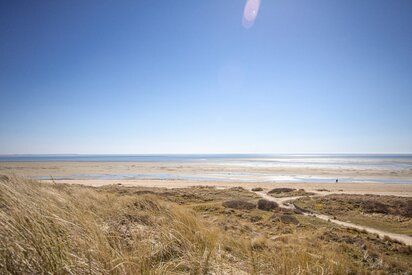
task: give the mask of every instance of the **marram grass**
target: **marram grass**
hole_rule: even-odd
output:
[[[58,184],[48,184],[21,178],[2,176],[0,182],[0,274],[7,274],[342,274],[356,270],[343,256],[330,247],[325,247],[318,243],[312,243],[298,235],[293,235],[284,243],[269,246],[270,240],[263,238],[233,238],[231,234],[205,221],[194,211],[179,205],[168,202],[154,195],[121,195],[105,190],[82,186]]]

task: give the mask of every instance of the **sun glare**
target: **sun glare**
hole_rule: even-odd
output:
[[[246,4],[245,5],[243,16],[242,23],[245,28],[248,29],[252,27],[255,21],[259,11],[260,4],[260,0],[247,0]]]

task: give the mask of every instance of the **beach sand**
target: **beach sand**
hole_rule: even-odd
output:
[[[366,168],[362,169],[346,168],[342,167],[336,168],[301,167],[271,166],[267,167],[257,166],[241,166],[236,163],[229,162],[217,164],[212,163],[190,162],[85,162],[57,161],[55,162],[0,162],[0,173],[15,173],[22,176],[67,176],[77,174],[111,174],[144,173],[191,174],[218,173],[254,173],[276,175],[307,175],[336,178],[343,177],[370,178],[386,178],[396,180],[412,180],[412,169],[392,170],[376,169]]]
[[[371,194],[405,196],[412,197],[412,184],[386,183],[358,183],[312,182],[308,183],[302,182],[287,182],[277,181],[273,182],[259,181],[261,174],[270,175],[309,175],[317,177],[329,177],[334,178],[347,177],[384,179],[399,180],[412,180],[412,170],[347,169],[322,169],[314,167],[303,168],[289,167],[242,167],[234,165],[188,162],[0,162],[0,174],[23,176],[28,177],[68,177],[64,179],[57,179],[58,182],[96,186],[115,184],[121,184],[127,186],[139,186],[156,187],[177,188],[202,185],[215,186],[221,188],[239,186],[249,189],[257,186],[267,189],[282,187],[287,187],[311,191],[328,190],[324,193]],[[220,180],[162,179],[69,179],[73,175],[101,175],[136,174],[199,175],[215,175],[216,173],[229,175],[233,173],[249,173],[249,176],[241,180]]]

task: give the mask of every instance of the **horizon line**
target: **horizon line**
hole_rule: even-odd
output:
[[[281,152],[277,152],[273,153],[16,153],[0,154],[0,156],[154,156],[177,155],[182,155],[180,156],[189,155],[412,155],[412,152]]]

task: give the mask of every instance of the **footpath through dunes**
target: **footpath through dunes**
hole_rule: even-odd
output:
[[[356,224],[349,222],[341,221],[331,216],[309,212],[299,208],[299,210],[302,210],[303,214],[307,216],[311,216],[327,221],[331,222],[344,227],[352,228],[365,231],[372,234],[376,234],[383,238],[388,237],[395,240],[405,243],[407,245],[412,246],[412,237],[404,234],[398,234],[389,232],[366,226]],[[262,197],[264,199],[275,202],[279,205],[279,207],[290,209],[297,209],[293,202],[299,198],[308,197],[309,196],[304,196],[284,197],[277,198],[269,195],[262,191],[256,191],[255,193]],[[313,195],[308,195],[311,197],[316,197],[328,195],[333,193],[320,193]]]

